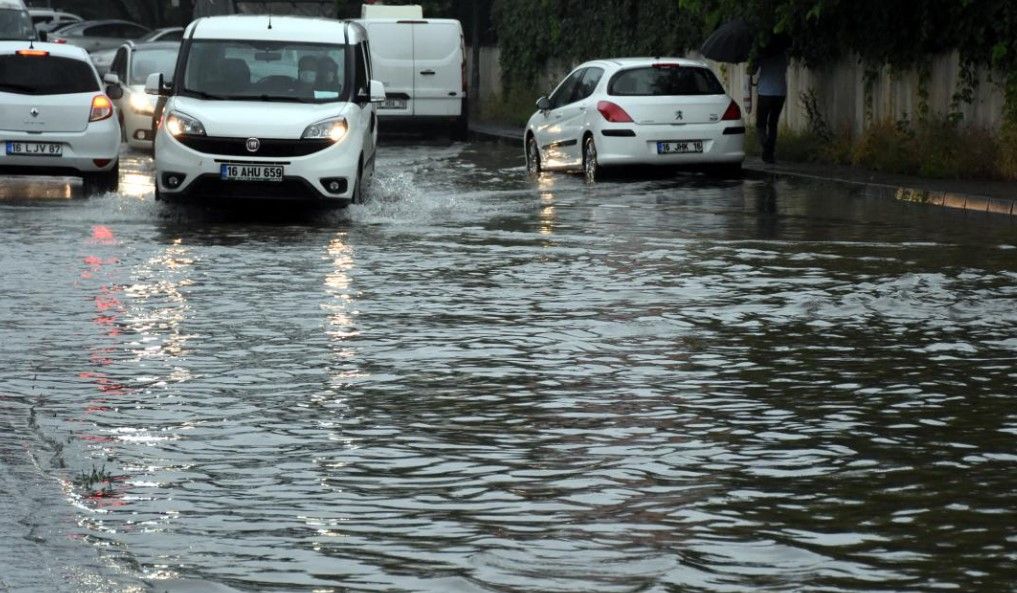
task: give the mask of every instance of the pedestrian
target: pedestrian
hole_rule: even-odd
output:
[[[775,149],[778,131],[779,117],[785,103],[787,91],[786,74],[789,62],[786,42],[775,41],[765,48],[761,49],[756,60],[757,90],[758,102],[756,118],[757,131],[762,150],[762,161],[772,165],[775,161]]]

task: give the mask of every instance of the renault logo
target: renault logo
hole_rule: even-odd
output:
[[[33,118],[37,118],[39,115],[39,111],[38,109],[33,107],[30,111],[30,113]]]
[[[253,153],[257,152],[260,148],[260,139],[252,137],[246,140],[246,148],[249,152]]]
[[[683,120],[683,114],[682,110],[678,110],[674,113],[676,113],[676,120]]]

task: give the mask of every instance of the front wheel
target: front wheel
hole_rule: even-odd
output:
[[[532,176],[538,176],[542,171],[539,149],[535,139],[532,135],[527,137],[526,148],[526,166],[528,174]]]
[[[584,140],[583,151],[583,167],[584,177],[587,183],[595,183],[600,178],[600,169],[597,157],[597,151],[593,137],[588,137]]]

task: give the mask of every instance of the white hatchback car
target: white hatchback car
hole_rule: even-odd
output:
[[[361,200],[365,180],[373,174],[377,134],[376,104],[385,100],[384,85],[370,79],[371,67],[366,31],[358,24],[325,19],[236,15],[200,18],[186,28],[172,85],[167,86],[161,73],[153,73],[146,82],[146,92],[168,95],[155,136],[156,199],[170,200],[245,199],[294,200],[341,207]]]
[[[79,176],[83,178],[85,195],[114,191],[118,188],[120,129],[110,97],[101,90],[99,77],[85,50],[70,45],[19,42],[0,42],[0,174]]]
[[[538,110],[527,123],[524,140],[527,169],[532,175],[544,170],[582,169],[588,181],[595,181],[602,168],[630,165],[700,166],[737,174],[745,157],[744,148],[745,125],[738,105],[725,91],[713,72],[703,62],[676,58],[627,58],[591,61],[578,66],[559,84],[549,97],[542,97],[537,101]]]

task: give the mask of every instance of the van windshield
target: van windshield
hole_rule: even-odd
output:
[[[346,71],[345,46],[294,42],[275,42],[251,40],[195,40],[191,44],[185,67],[182,94],[211,99],[326,103],[342,100],[346,94]]]
[[[36,32],[29,15],[26,10],[11,8],[0,8],[0,40],[21,40],[36,39]]]

